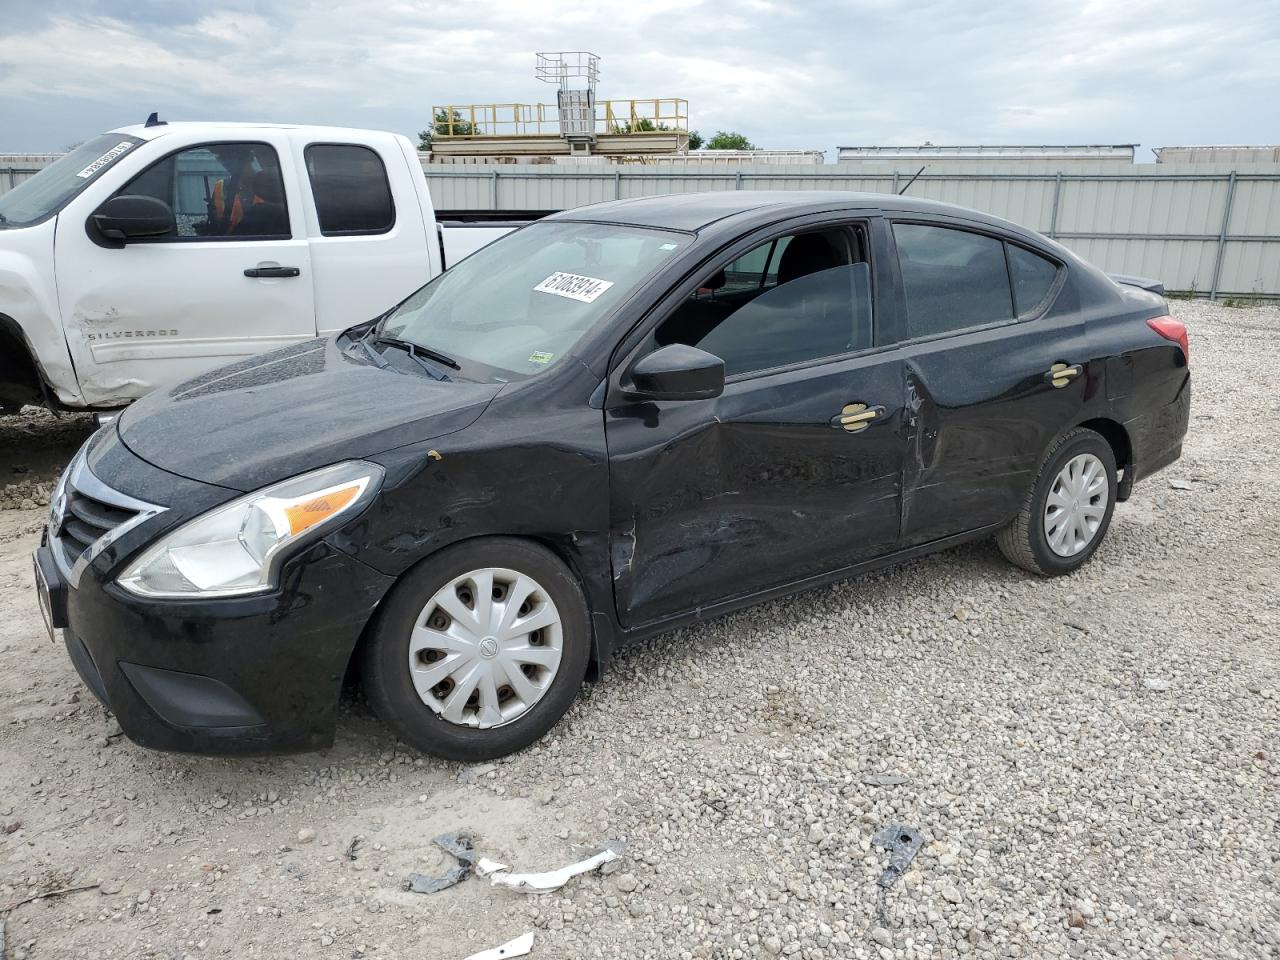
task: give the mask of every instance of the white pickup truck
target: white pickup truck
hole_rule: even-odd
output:
[[[55,409],[107,410],[122,407],[151,390],[246,355],[345,328],[383,313],[455,261],[517,226],[490,221],[438,223],[414,146],[407,138],[382,131],[279,125],[158,122],[153,116],[147,124],[120,128],[83,144],[0,198],[0,410],[13,411],[25,403],[43,403]]]

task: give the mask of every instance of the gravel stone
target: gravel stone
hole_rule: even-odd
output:
[[[469,955],[533,929],[537,956],[609,960],[870,960],[1130,958],[1245,960],[1280,958],[1280,656],[1280,528],[1272,515],[1280,469],[1280,401],[1272,377],[1280,365],[1280,310],[1173,301],[1172,312],[1190,325],[1194,386],[1190,433],[1178,464],[1137,484],[1094,560],[1067,579],[1032,578],[1010,566],[984,541],[675,631],[617,651],[603,682],[588,686],[561,725],[520,755],[468,768],[427,759],[395,741],[358,698],[343,700],[334,748],[291,757],[226,760],[148,752],[121,737],[39,622],[29,565],[56,472],[90,430],[85,420],[28,412],[0,423],[0,770],[0,819],[16,831],[0,835],[0,904],[109,877],[101,888],[22,905],[7,916],[10,958],[283,957],[298,960]],[[473,878],[429,898],[403,890],[408,873],[441,874],[453,864],[431,841],[444,832],[469,835],[479,854],[533,873],[579,861],[608,837],[628,841],[615,875],[580,875],[554,893],[532,898]],[[907,872],[885,891],[876,884],[888,858],[870,840],[887,823],[915,827],[927,838]],[[353,837],[362,838],[353,861],[342,855]]]

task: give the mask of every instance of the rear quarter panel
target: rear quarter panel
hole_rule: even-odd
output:
[[[1135,287],[1119,286],[1112,296],[1091,310],[1087,326],[1092,353],[1105,365],[1106,395],[1111,417],[1124,427],[1131,447],[1132,480],[1141,479],[1176,459],[1189,424],[1190,396],[1190,375],[1187,361],[1179,345],[1165,339],[1149,327],[1146,320],[1169,313],[1166,301],[1158,295]]]

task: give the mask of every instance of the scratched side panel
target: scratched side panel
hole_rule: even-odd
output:
[[[1069,290],[1064,290],[1053,312],[1038,319],[907,345],[908,404],[912,409],[903,524],[905,547],[1010,519],[1015,514],[1045,450],[1055,437],[1081,419],[1081,413],[1095,396],[1105,402],[1104,380],[1105,362],[1090,355],[1083,322]],[[1046,374],[1056,362],[1082,365],[1083,373],[1059,389],[1046,380]]]
[[[612,611],[607,538],[608,481],[601,411],[590,408],[586,401],[597,381],[585,368],[568,360],[563,371],[506,387],[472,426],[452,435],[415,443],[372,457],[388,469],[383,494],[366,515],[366,525],[340,546],[383,573],[397,576],[425,557],[452,544],[479,536],[516,536],[532,538],[548,545],[567,561],[583,581],[591,609]]]
[[[621,621],[629,627],[801,579],[891,551],[897,542],[904,437],[902,431],[903,368],[900,356],[893,352],[830,363],[732,383],[717,400],[625,405],[608,411],[606,423],[611,459],[611,516],[615,594]],[[883,406],[886,414],[876,424],[855,434],[831,425],[844,406],[854,401]]]

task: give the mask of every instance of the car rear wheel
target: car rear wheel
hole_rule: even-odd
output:
[[[363,656],[363,681],[373,709],[402,739],[424,752],[450,760],[475,761],[490,759],[519,750],[544,735],[571,706],[585,674],[590,650],[590,623],[581,588],[569,570],[549,550],[525,541],[493,538],[465,543],[441,552],[405,574],[381,608]]]
[[[1115,503],[1117,486],[1115,457],[1110,446],[1102,436],[1091,430],[1079,428],[1061,437],[1050,451],[1015,520],[995,536],[1004,557],[1019,567],[1046,576],[1070,573],[1085,563],[1099,547],[1108,529]]]

